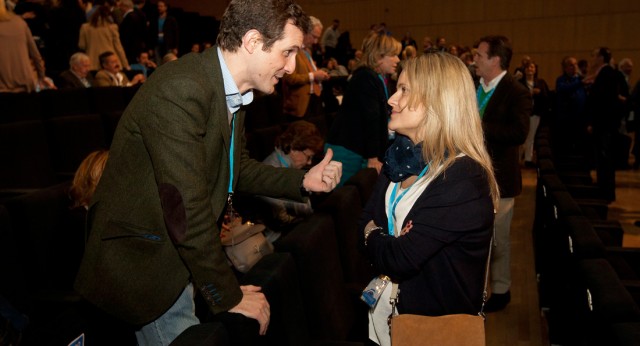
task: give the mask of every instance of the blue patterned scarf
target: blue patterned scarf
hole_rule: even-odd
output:
[[[393,182],[400,182],[413,175],[419,175],[426,165],[422,155],[422,142],[416,145],[407,137],[396,133],[396,139],[387,150],[385,156],[383,170],[386,176]]]

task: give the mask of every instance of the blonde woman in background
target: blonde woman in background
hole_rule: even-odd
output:
[[[346,89],[340,109],[328,134],[326,147],[332,148],[334,155],[334,160],[342,162],[343,167],[342,184],[362,168],[371,167],[380,172],[385,151],[389,144],[389,133],[387,129],[387,124],[389,120],[389,112],[387,101],[391,93],[388,85],[388,76],[394,74],[399,60],[398,56],[401,50],[401,43],[394,38],[383,33],[372,32],[364,39],[362,47],[363,54],[360,64],[352,74]]]
[[[82,207],[86,209],[89,204],[102,175],[104,169],[109,155],[108,150],[99,150],[91,153],[81,162],[74,176],[71,188],[69,193],[72,200],[73,201],[72,208],[77,208]]]

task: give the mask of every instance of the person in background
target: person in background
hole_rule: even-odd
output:
[[[322,136],[315,125],[309,122],[302,120],[291,123],[283,133],[276,138],[274,151],[262,161],[264,163],[276,167],[280,167],[302,169],[311,165],[315,155],[322,152],[324,143]],[[291,224],[299,220],[304,217],[311,215],[313,211],[309,198],[305,197],[304,202],[299,202],[262,196],[261,198],[271,206],[272,218],[281,225]],[[280,234],[275,232],[267,232],[266,236],[272,242],[276,240]]]
[[[42,87],[49,87],[53,86],[45,78],[45,70],[42,58],[33,38],[30,29],[21,17],[7,10],[5,0],[0,0],[0,48],[0,82],[0,92],[32,92],[36,90],[36,82]],[[37,81],[34,81],[32,71],[34,67],[37,72]]]
[[[173,53],[167,53],[162,59],[161,65],[172,61],[178,60],[178,57]]]
[[[108,161],[89,208],[89,237],[74,287],[87,301],[110,314],[138,328],[135,333],[139,345],[168,345],[188,327],[201,323],[195,314],[195,294],[200,295],[211,314],[237,313],[257,321],[259,334],[265,335],[270,322],[270,306],[259,286],[241,286],[228,264],[220,239],[220,220],[235,211],[229,202],[234,192],[299,200],[309,192],[330,192],[341,179],[340,163],[331,161],[331,152],[318,164],[307,171],[271,167],[250,159],[244,145],[245,110],[240,107],[253,101],[253,89],[272,94],[279,80],[295,68],[295,57],[302,45],[304,32],[308,27],[308,17],[298,5],[289,0],[231,0],[222,18],[217,46],[200,54],[189,54],[157,70],[145,85],[138,90],[121,117],[112,142]]]
[[[127,87],[132,86],[145,81],[145,77],[140,73],[135,75],[133,79],[131,80],[123,73],[120,61],[117,55],[112,52],[109,51],[102,53],[99,57],[100,64],[103,68],[98,71],[95,77],[95,87],[110,87],[110,86]]]
[[[389,299],[396,299],[397,312],[433,316],[453,314],[479,314],[483,301],[483,285],[495,212],[500,196],[490,157],[485,147],[482,126],[474,96],[474,85],[466,67],[458,58],[444,52],[435,52],[405,61],[398,82],[398,90],[389,100],[392,111],[389,129],[396,131],[396,139],[385,155],[383,173],[379,177],[361,218],[360,230],[368,256],[377,273],[383,276],[372,281],[386,285],[376,305],[369,311],[369,338],[379,345],[390,346],[389,316],[394,312]],[[391,296],[395,285],[399,287],[398,296]]]
[[[118,8],[122,11],[123,15],[122,22],[118,24],[119,28],[120,39],[127,58],[129,62],[134,62],[139,56],[140,52],[146,51],[146,41],[148,36],[146,18],[143,12],[136,8],[135,8],[132,0],[119,0]]]
[[[157,67],[156,63],[149,59],[149,54],[145,51],[141,51],[136,59],[138,63],[131,65],[131,71],[140,71],[146,80],[149,76]]]
[[[91,62],[89,56],[81,52],[78,52],[73,54],[69,60],[70,69],[62,72],[59,79],[60,81],[59,85],[60,89],[75,88],[88,88],[95,85],[95,81],[91,73],[90,74]]]
[[[353,73],[348,83],[338,114],[333,122],[326,141],[326,147],[332,149],[334,153],[334,159],[343,163],[343,181],[347,180],[361,169],[366,167],[375,168],[379,174],[382,167],[382,159],[389,143],[390,136],[387,126],[389,119],[389,112],[387,101],[390,94],[387,84],[387,76],[396,72],[401,46],[400,42],[384,33],[372,32],[364,39],[362,47],[363,55],[360,65]]]
[[[155,55],[158,59],[165,56],[166,54],[171,53],[178,56],[179,38],[179,29],[177,20],[172,16],[168,14],[168,3],[164,0],[157,1],[157,8],[158,16],[154,18],[150,25],[151,36],[154,41],[151,47],[155,47]]]
[[[327,62],[327,66],[321,69],[323,70],[331,77],[342,77],[350,75],[348,74],[350,73],[346,70],[348,69],[342,65],[341,66],[335,58],[330,58]]]
[[[338,39],[340,35],[340,31],[338,29],[340,22],[338,19],[334,19],[332,25],[326,29],[321,39],[320,44],[324,60],[326,60],[331,57],[335,57],[336,52],[335,51],[338,43]]]
[[[422,43],[423,45],[423,49],[422,53],[425,54],[430,52],[435,49],[434,45],[430,36],[425,36]]]
[[[529,118],[529,131],[523,147],[524,155],[524,163],[526,167],[534,168],[533,157],[534,141],[536,132],[540,123],[541,119],[547,119],[550,112],[551,104],[548,85],[544,79],[538,78],[537,66],[533,61],[529,61],[524,66],[523,76],[519,81],[531,92],[533,103],[533,111]]]
[[[311,46],[317,42],[322,32],[322,23],[316,17],[310,16],[310,26],[304,36],[302,48],[296,56],[296,65],[293,73],[284,76],[282,85],[283,101],[283,112],[289,121],[299,120],[301,118],[307,118],[322,115],[324,111],[321,97],[322,83],[330,78],[329,74],[317,66],[316,62],[313,61],[311,54]]]
[[[103,53],[109,51],[116,54],[124,69],[129,69],[129,63],[121,43],[118,27],[113,21],[109,6],[105,5],[100,5],[88,22],[81,25],[78,47],[89,56],[92,63],[91,70],[98,70],[101,68],[99,56]]]
[[[554,143],[554,150],[558,150],[561,153],[568,153],[573,154],[577,153],[586,154],[586,129],[587,125],[585,117],[585,105],[587,97],[587,93],[583,81],[584,76],[580,74],[577,59],[571,56],[565,56],[561,63],[563,74],[557,78],[555,87],[556,93],[556,101],[555,114],[551,129]],[[588,157],[592,156],[589,152]]]
[[[408,59],[417,57],[417,52],[415,46],[411,45],[407,45],[402,52],[401,56],[402,60],[406,60]]]
[[[87,209],[89,205],[104,170],[109,154],[108,150],[99,150],[91,153],[82,161],[75,173],[69,193],[70,198],[73,202],[71,208],[77,208],[81,207]]]
[[[624,84],[624,80],[620,72],[615,70],[610,64],[612,53],[607,47],[599,47],[592,52],[592,66],[594,73],[588,78],[591,83],[586,103],[586,110],[588,122],[587,131],[592,134],[596,156],[596,165],[597,185],[603,193],[603,198],[613,202],[616,198],[615,167],[615,157],[616,153],[615,138],[619,133],[621,121],[624,116],[626,100],[629,95],[629,91]]]
[[[474,57],[477,74],[480,78],[476,96],[485,136],[486,145],[493,162],[496,177],[500,190],[500,199],[495,220],[495,246],[492,253],[490,286],[492,293],[485,307],[485,311],[492,312],[504,309],[509,303],[511,299],[510,233],[515,199],[522,191],[522,179],[519,159],[520,147],[526,139],[529,129],[530,116],[532,112],[532,104],[531,93],[508,72],[512,54],[512,49],[509,39],[503,36],[486,36],[481,38]]]

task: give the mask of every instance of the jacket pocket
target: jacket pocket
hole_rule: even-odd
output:
[[[153,231],[149,229],[128,223],[121,221],[110,220],[106,229],[102,235],[102,240],[111,240],[123,238],[137,238],[154,242],[163,242],[164,238]]]

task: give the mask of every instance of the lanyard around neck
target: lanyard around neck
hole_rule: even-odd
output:
[[[481,118],[483,117],[487,104],[491,97],[497,87],[495,87],[487,93],[484,92],[484,88],[480,85],[478,88],[477,93],[477,99],[479,103],[479,110]]]
[[[231,129],[230,148],[229,152],[230,174],[228,189],[229,198],[231,198],[233,191],[234,168],[234,154],[235,146],[234,142],[235,136],[235,119],[236,113],[233,113],[231,121]]]
[[[303,49],[303,51],[310,63],[314,71],[317,71],[317,68],[311,56],[307,50],[305,49]]]
[[[388,214],[387,216],[388,220],[388,231],[389,235],[394,236],[394,229],[395,211],[398,203],[413,186],[417,181],[421,179],[428,170],[429,164],[421,171],[421,172],[413,183],[408,187],[396,198],[397,192],[398,192],[398,188],[401,182],[396,183],[392,191],[391,195],[389,199]]]
[[[280,155],[280,153],[276,151],[276,154],[278,159],[283,166],[284,167],[288,168],[289,166],[289,165],[282,155]]]
[[[389,99],[389,95],[386,83],[384,78],[382,74],[378,74],[378,78],[382,81],[383,86],[386,98],[387,101]]]

